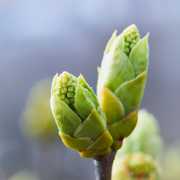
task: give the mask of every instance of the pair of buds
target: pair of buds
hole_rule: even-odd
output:
[[[98,70],[97,97],[87,83],[82,75],[77,78],[67,72],[63,72],[60,76],[56,75],[53,80],[51,94],[51,109],[55,120],[59,130],[59,133],[65,145],[70,148],[78,151],[82,157],[89,158],[101,155],[107,155],[111,152],[111,148],[116,152],[122,145],[122,140],[131,134],[137,123],[138,107],[141,101],[145,87],[149,53],[148,42],[149,33],[143,38],[141,39],[137,28],[134,24],[126,28],[118,37],[115,30],[107,45],[104,54],[101,66]]]

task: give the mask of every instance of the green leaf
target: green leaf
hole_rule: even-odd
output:
[[[113,128],[115,127],[111,126],[113,125],[107,124],[107,129],[108,127],[109,132],[111,135],[113,139],[117,139],[121,137],[120,136],[116,129]]]
[[[51,97],[51,102],[50,100],[51,105],[51,109],[55,120],[57,124],[58,128],[61,133],[67,134],[71,136],[75,133],[74,132],[79,125],[81,124],[81,120],[78,116],[78,115],[73,112],[66,103],[60,100],[58,96],[54,93],[53,94]]]
[[[101,118],[102,120],[103,118],[104,127],[106,127],[107,123],[107,121],[105,113],[104,113],[102,108],[100,104],[98,108],[97,106],[97,111]]]
[[[86,150],[93,142],[94,141],[89,138],[81,138],[77,139],[79,138],[74,138],[62,133],[60,133],[60,135],[64,144],[69,148],[73,149],[74,150]]]
[[[87,149],[88,150],[96,149],[100,150],[105,149],[111,146],[113,142],[113,140],[108,130],[106,130],[96,139],[97,140],[93,142]]]
[[[121,84],[134,78],[134,71],[131,63],[128,59],[127,55],[120,49],[118,45],[117,45],[114,50],[110,51],[111,52],[107,55],[105,57],[103,61],[101,69],[100,78],[99,82],[101,87],[100,89],[102,89],[103,85],[104,85],[112,91],[114,92]]]
[[[81,117],[84,119],[86,119],[89,115],[92,112],[93,108],[97,109],[96,103],[97,101],[95,100],[93,95],[88,90],[83,87],[78,83],[77,82],[77,86],[75,100],[75,105],[76,109]]]
[[[93,96],[94,100],[93,100],[96,104],[96,106],[99,106],[99,103],[95,94],[93,90],[88,84],[85,79],[82,75],[81,73],[80,76],[77,78],[80,84],[81,85],[90,92]]]
[[[147,71],[145,71],[142,73],[134,79],[130,81],[124,83],[120,86],[119,86],[115,92],[115,93],[119,98],[123,105],[124,106],[125,114],[127,114],[134,109],[138,108],[139,105],[141,101],[143,94],[146,81],[146,77]]]
[[[149,51],[148,42],[149,32],[145,37],[138,42],[133,48],[129,56],[129,60],[130,60],[134,69],[135,74],[135,78],[137,76],[146,70],[148,65]]]
[[[124,115],[124,109],[122,104],[116,95],[107,88],[105,87],[107,86],[104,86],[98,97],[98,99],[106,116],[108,124],[112,124],[120,120]]]
[[[56,74],[53,79],[51,87],[51,96],[53,93],[55,85],[56,87],[58,76],[58,74]]]
[[[116,151],[122,147],[123,143],[123,139],[118,140],[114,139],[112,146],[113,151]]]
[[[96,150],[83,150],[85,151],[79,150],[81,151],[78,151],[81,157],[84,158],[91,158],[95,157],[98,151]]]
[[[88,137],[94,140],[102,133],[103,133],[106,128],[106,127],[103,122],[103,118],[102,120],[100,116],[95,109],[93,109],[91,114],[88,117],[76,130],[74,134],[74,137],[79,138],[84,137]]]
[[[119,133],[122,138],[124,138],[130,135],[134,129],[137,123],[138,110],[136,108],[136,110],[130,113],[125,117],[119,121],[113,124],[113,126]]]
[[[112,50],[117,46],[118,46],[118,48],[122,50],[124,53],[124,35],[122,34],[120,34],[114,41],[111,46],[110,48],[110,52]]]
[[[111,153],[111,148],[110,147],[105,149],[104,149],[97,153],[95,156],[105,156]]]
[[[105,56],[109,51],[110,49],[112,44],[116,38],[117,36],[117,31],[114,31],[114,32],[108,42],[105,49],[104,54]]]

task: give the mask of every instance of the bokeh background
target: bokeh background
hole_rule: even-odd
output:
[[[97,72],[97,66],[100,66],[103,53],[106,44],[114,30],[117,29],[119,34],[125,28],[133,23],[136,24],[142,37],[148,32],[150,32],[149,44],[150,48],[150,56],[147,83],[143,99],[140,107],[146,108],[157,117],[165,143],[169,145],[178,140],[180,136],[180,120],[179,116],[180,112],[180,61],[179,56],[180,50],[180,2],[175,0],[167,1],[149,0],[123,0],[119,1],[111,0],[75,0],[1,0],[0,3],[0,179],[5,180],[16,173],[24,169],[28,169],[37,173],[42,180],[77,180],[81,179],[94,180],[94,169],[92,159],[82,159],[76,151],[70,150],[64,146],[59,138],[46,144],[40,145],[33,143],[23,136],[19,127],[19,119],[25,107],[29,91],[35,83],[45,78],[53,78],[54,75],[63,71],[67,71],[77,76],[81,73],[86,79],[89,84],[96,90]]]

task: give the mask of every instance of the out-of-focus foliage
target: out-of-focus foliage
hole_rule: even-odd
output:
[[[141,152],[136,152],[138,153],[128,154],[126,155],[121,157],[117,157],[114,162],[113,166],[112,175],[112,180],[159,180],[161,172],[159,164],[149,155],[145,154]]]
[[[161,155],[163,142],[162,137],[160,136],[158,123],[155,117],[145,109],[141,109],[138,113],[138,122],[136,127],[132,134],[124,140],[122,148],[118,151],[113,165],[112,178],[114,180],[159,180],[161,176],[161,169],[160,165],[158,161]]]
[[[9,178],[8,180],[41,180],[37,174],[28,170],[23,170],[19,172]]]
[[[44,79],[34,85],[30,91],[27,100],[25,108],[20,118],[20,126],[24,136],[33,141],[38,142],[46,142],[55,138],[58,137],[57,129],[52,113],[50,109],[50,96],[51,80],[49,79]]]
[[[165,150],[162,162],[163,173],[162,174],[163,178],[161,179],[166,180],[179,180],[180,178],[180,142],[176,143],[174,143],[174,144],[170,146]]]

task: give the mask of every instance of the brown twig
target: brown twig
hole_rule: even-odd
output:
[[[110,154],[106,156],[98,156],[94,158],[92,159],[94,159],[95,173],[96,180],[111,180],[111,173],[113,161],[116,154],[116,152],[112,150]]]

